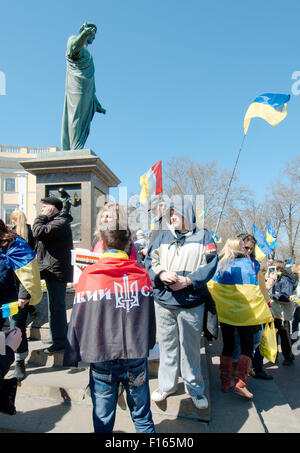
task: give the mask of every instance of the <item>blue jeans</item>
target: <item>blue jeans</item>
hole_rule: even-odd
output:
[[[65,297],[66,293],[66,283],[61,281],[55,280],[50,280],[46,279],[46,283],[48,296],[48,316],[50,331],[50,338],[53,342],[53,345],[61,347],[65,347],[67,338],[67,332],[68,326],[67,322]]]
[[[148,363],[146,358],[144,359],[122,359],[95,363],[90,365],[90,387],[93,406],[93,420],[95,433],[112,433],[114,424],[116,412],[116,407],[118,396],[118,388],[121,381],[126,390],[127,398],[127,402],[137,433],[155,433],[154,425],[150,408],[150,396],[148,376]]]

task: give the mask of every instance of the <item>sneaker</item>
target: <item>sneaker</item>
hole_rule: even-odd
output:
[[[25,361],[23,360],[17,360],[15,364],[15,371],[13,377],[17,378],[18,382],[20,382],[24,380],[26,376]]]
[[[164,401],[169,395],[176,393],[177,389],[167,392],[165,392],[158,388],[152,393],[151,398],[153,401],[158,402]]]
[[[196,408],[201,410],[204,409],[208,408],[208,402],[207,398],[203,395],[204,396],[196,397],[192,397],[192,400]]]
[[[43,350],[47,354],[52,354],[56,352],[60,352],[64,351],[65,347],[63,346],[55,346],[53,343],[53,345]]]
[[[287,366],[289,366],[293,364],[293,358],[292,360],[286,359],[282,362],[282,365]]]

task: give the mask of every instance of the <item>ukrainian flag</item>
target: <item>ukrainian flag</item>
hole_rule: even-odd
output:
[[[217,235],[217,234],[212,231],[209,231],[212,236],[213,239],[215,243],[222,243],[222,238]]]
[[[276,240],[277,238],[276,234],[274,230],[268,222],[267,232],[266,235],[266,239],[271,248],[273,249],[278,245]]]
[[[262,261],[266,255],[272,254],[273,250],[267,241],[267,240],[261,231],[253,224],[253,227],[254,237],[256,241],[255,248],[255,252],[254,254],[257,261]]]
[[[287,115],[286,107],[287,103],[290,99],[290,95],[273,93],[264,93],[256,98],[250,105],[246,113],[244,120],[244,132],[246,136],[250,123],[251,119],[255,117],[259,117],[265,120],[270,124],[274,126],[278,125]]]
[[[19,309],[19,306],[17,300],[16,302],[6,303],[8,304],[3,304],[1,307],[2,313],[2,317],[5,318],[12,316],[18,313]]]
[[[270,310],[260,289],[255,270],[251,261],[249,258],[238,258],[230,261],[226,266],[219,269],[213,279],[208,282],[207,286],[216,306],[219,321],[231,325],[240,326],[257,325],[272,321],[273,318]]]
[[[36,253],[32,250],[24,239],[17,237],[12,245],[5,254],[0,253],[0,257],[4,260],[5,267],[12,268],[23,286],[31,296],[30,305],[35,305],[39,303],[42,298],[42,292],[40,278],[40,273],[36,257]]]

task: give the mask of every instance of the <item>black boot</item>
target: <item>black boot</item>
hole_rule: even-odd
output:
[[[17,360],[15,366],[15,371],[13,376],[17,378],[18,381],[21,381],[25,379],[26,375],[25,364],[25,360]]]

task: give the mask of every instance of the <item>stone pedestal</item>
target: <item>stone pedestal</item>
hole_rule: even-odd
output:
[[[72,194],[76,193],[79,198],[79,202],[77,206],[71,208],[70,213],[74,219],[72,224],[74,247],[90,248],[95,226],[95,222],[98,210],[102,207],[109,193],[109,188],[118,186],[120,181],[98,156],[92,151],[88,149],[86,150],[63,151],[55,153],[45,153],[38,155],[35,159],[19,162],[26,171],[36,176],[36,204],[37,214],[40,212],[41,204],[40,200],[46,196],[53,195],[59,198],[58,188],[63,187],[68,193]]]

